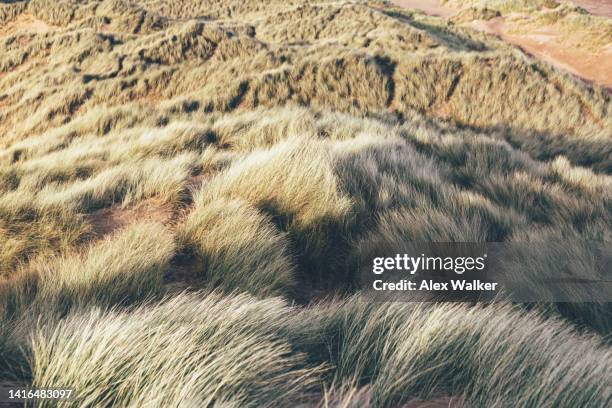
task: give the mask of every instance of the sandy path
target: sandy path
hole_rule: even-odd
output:
[[[527,53],[585,80],[600,84],[612,89],[612,43],[598,50],[594,51],[578,48],[565,41],[555,26],[542,26],[520,34],[512,33],[513,26],[503,16],[488,21],[476,20],[469,24],[474,28],[495,35],[507,42],[517,46]],[[421,1],[415,0],[396,0],[392,2],[401,7],[418,9],[428,14],[448,18],[459,11],[442,5],[438,0],[431,0]],[[573,2],[595,14],[612,16],[612,0],[575,0]]]
[[[441,1],[437,0],[392,0],[392,2],[401,7],[417,9],[422,11],[428,14],[443,17],[449,17],[457,13],[458,10],[442,3]],[[568,0],[571,2],[589,11],[591,14],[604,16],[612,18],[612,0]]]
[[[472,27],[498,36],[505,41],[518,46],[527,53],[584,79],[601,84],[612,89],[612,43],[607,46],[596,51],[590,51],[569,45],[562,37],[555,26],[543,26],[526,33],[514,34],[502,16],[488,21],[475,21],[471,23]]]
[[[604,16],[607,17],[612,18],[612,0],[571,0],[571,2],[585,9],[591,13],[591,14]]]

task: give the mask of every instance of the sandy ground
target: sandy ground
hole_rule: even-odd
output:
[[[409,9],[414,9],[422,11],[427,14],[446,18],[452,16],[458,12],[458,10],[453,8],[448,7],[442,4],[437,0],[396,0],[391,2],[397,5],[397,6]]]
[[[474,28],[497,36],[505,41],[517,46],[528,54],[545,61],[582,79],[601,84],[612,90],[612,43],[598,50],[593,51],[575,47],[568,43],[560,34],[555,26],[544,26],[535,28],[530,31],[516,34],[512,24],[503,17],[499,17],[488,21],[476,20],[469,24]],[[418,9],[428,14],[447,18],[460,11],[442,5],[438,0],[395,0],[394,3],[401,7]],[[573,2],[594,14],[605,16],[612,16],[612,0],[575,0]]]
[[[518,46],[527,53],[584,79],[598,83],[612,89],[612,43],[607,46],[596,51],[591,51],[571,46],[564,41],[555,26],[543,26],[526,33],[516,34],[511,32],[511,26],[507,24],[502,16],[488,21],[475,21],[471,23],[472,27],[498,36],[508,42]]]
[[[585,9],[591,13],[591,14],[604,16],[612,18],[612,0],[571,0],[571,2]]]
[[[44,33],[54,28],[43,21],[36,18],[29,14],[20,14],[15,20],[10,22],[3,27],[0,27],[0,37],[13,35],[19,32],[23,32]]]
[[[94,238],[99,239],[126,227],[138,221],[142,221],[155,222],[163,224],[168,224],[171,220],[173,214],[171,209],[166,205],[154,199],[149,199],[144,201],[133,207],[123,208],[120,206],[115,206],[98,210],[89,215],[88,219],[92,227],[92,231]]]

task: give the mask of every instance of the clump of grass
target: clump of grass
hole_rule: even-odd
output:
[[[175,250],[174,238],[165,228],[158,224],[137,223],[92,245],[82,253],[72,252],[63,256],[38,258],[0,282],[0,321],[2,325],[0,332],[0,378],[27,380],[31,373],[23,362],[23,351],[27,344],[31,331],[39,321],[55,321],[68,313],[88,308],[97,305],[102,307],[134,304],[160,295],[164,292],[163,279]]]
[[[73,403],[82,406],[116,404],[135,406],[151,403],[171,406],[191,402],[204,405],[226,402],[243,406],[292,403],[313,399],[312,390],[321,392],[321,404],[332,401],[382,407],[395,406],[416,399],[426,400],[439,395],[460,396],[469,406],[582,406],[605,407],[611,396],[604,378],[612,363],[610,351],[598,338],[577,334],[571,326],[538,313],[500,304],[478,307],[454,304],[378,303],[360,295],[341,301],[325,302],[299,309],[291,309],[279,300],[255,300],[247,296],[202,295],[195,293],[123,311],[77,310],[61,320],[49,319],[36,327],[26,348],[34,385],[42,387],[65,382],[77,386],[81,393]],[[323,380],[327,383],[327,393],[316,385]],[[328,365],[331,369],[322,377],[321,365]]]
[[[278,300],[255,300],[246,296],[222,297],[215,293],[205,296],[184,294],[157,305],[150,305],[123,312],[94,310],[76,313],[57,323],[43,325],[32,335],[31,360],[33,384],[38,387],[48,387],[54,384],[69,384],[79,392],[66,406],[91,407],[119,405],[126,407],[157,406],[238,406],[243,407],[293,405],[319,381],[320,369],[306,367],[304,354],[295,352],[279,332],[289,318],[287,307]]]
[[[315,128],[315,119],[309,110],[294,107],[288,107],[271,112],[263,109],[241,113],[236,115],[225,115],[213,124],[213,129],[218,138],[218,143],[223,146],[242,151],[252,151],[263,148],[270,148],[294,135],[312,132]]]
[[[435,163],[425,156],[420,154],[411,146],[395,134],[388,127],[389,136],[383,138],[375,134],[365,134],[357,138],[338,143],[335,150],[335,169],[345,189],[356,203],[361,220],[369,221],[381,211],[401,207],[415,206],[428,201],[434,201],[444,193],[446,181],[445,169]]]
[[[314,141],[293,139],[266,150],[256,151],[244,159],[234,162],[231,167],[217,175],[205,185],[197,199],[197,204],[202,207],[223,199],[240,199],[270,216],[282,231],[287,231],[290,239],[294,242],[303,263],[308,266],[307,271],[316,271],[320,267],[327,271],[332,270],[338,251],[342,251],[347,243],[341,233],[350,218],[351,202],[342,192],[333,171],[331,156],[324,146]],[[318,279],[333,279],[333,277],[318,276]]]
[[[415,242],[487,242],[487,231],[483,219],[475,215],[470,216],[466,214],[462,217],[448,215],[434,208],[427,209],[395,211],[382,214],[375,232],[365,242],[379,242],[401,246],[402,243]]]
[[[142,224],[133,225],[91,246],[82,254],[74,253],[54,258],[39,258],[11,279],[4,282],[0,292],[0,303],[3,315],[7,317],[18,317],[30,310],[30,317],[36,319],[36,313],[49,312],[65,313],[72,309],[96,304],[103,305],[126,304],[141,301],[162,292],[163,278],[170,259],[174,255],[175,247],[173,236],[159,224]]]
[[[45,211],[36,205],[34,197],[20,192],[10,192],[3,195],[0,199],[0,277],[7,277],[13,274],[17,268],[35,256],[50,257],[56,254],[68,252],[84,240],[90,229],[83,217],[66,209],[55,209],[51,211]]]
[[[360,232],[372,231],[378,223],[379,233],[386,234],[383,230],[387,229],[390,235],[399,238],[392,230],[406,234],[402,240],[410,239],[427,241],[434,240],[457,240],[466,239],[482,241],[499,241],[509,236],[512,230],[526,223],[523,218],[512,211],[505,211],[485,196],[458,188],[454,173],[460,171],[458,167],[448,167],[439,161],[435,161],[415,149],[409,143],[396,136],[384,139],[367,136],[338,145],[336,170],[344,186],[356,204]],[[474,152],[470,152],[480,157],[473,160],[481,164],[486,159],[480,152]],[[459,154],[460,149],[455,149],[453,154]]]
[[[596,338],[578,335],[565,323],[505,305],[492,305],[488,307],[469,307],[459,304],[422,304],[376,303],[365,297],[356,297],[334,305],[324,304],[313,310],[303,312],[298,320],[300,327],[295,331],[305,336],[300,339],[314,357],[329,358],[336,367],[334,377],[336,381],[356,381],[370,385],[372,406],[396,406],[414,398],[428,399],[435,395],[462,395],[468,406],[584,406],[605,407],[611,397],[609,388],[603,379],[612,362],[611,351]]]
[[[165,269],[174,253],[175,247],[172,235],[159,224],[135,224],[89,248],[84,255],[74,258],[61,258],[54,266],[42,265],[40,271],[39,294],[45,302],[56,303],[52,298],[57,296],[60,303],[65,301],[82,305],[94,303],[111,304],[136,301],[161,292]]]
[[[600,190],[610,181],[608,176],[597,176],[591,171],[575,166],[569,166],[569,160],[559,156],[554,162],[546,164],[535,160],[523,152],[510,147],[506,142],[479,137],[447,136],[442,137],[416,136],[411,132],[410,139],[415,141],[419,148],[447,163],[450,178],[454,183],[467,188],[481,196],[496,206],[498,210],[486,212],[492,215],[503,209],[503,217],[495,216],[498,225],[505,233],[494,237],[488,237],[495,241],[504,240],[514,231],[529,227],[534,224],[549,225],[570,235],[576,234],[598,240],[603,238],[597,225],[600,221],[610,219],[611,213],[607,209],[608,195]],[[450,207],[452,215],[457,213],[452,210],[454,200],[444,199],[445,206]],[[565,176],[559,177],[559,171],[563,167]],[[454,193],[447,196],[449,198],[458,196]]]
[[[158,159],[150,159],[140,162],[119,165],[104,171],[94,177],[65,186],[48,186],[39,193],[39,202],[42,207],[52,207],[73,206],[87,212],[118,202],[124,205],[154,196],[159,197],[170,203],[177,202],[195,163],[195,155],[183,154],[166,161]]]
[[[0,23],[4,24],[9,22],[13,20],[26,9],[27,3],[25,2],[8,2],[0,4]]]
[[[475,6],[477,7],[471,7],[460,11],[451,17],[451,20],[456,23],[469,23],[475,20],[490,20],[496,17],[501,16],[501,13],[497,10],[490,9],[486,7]]]
[[[209,133],[206,127],[193,124],[175,123],[163,129],[138,129],[114,133],[105,138],[89,135],[72,144],[74,128],[62,136],[51,132],[60,139],[49,145],[47,136],[22,146],[14,152],[19,152],[20,162],[0,167],[0,232],[2,252],[0,256],[0,275],[8,275],[19,265],[33,258],[69,252],[86,239],[91,228],[85,215],[101,208],[119,204],[125,207],[154,197],[174,208],[179,208],[188,197],[188,181],[199,166],[200,156],[208,144]],[[55,142],[68,145],[59,149]]]
[[[253,294],[263,296],[289,294],[295,282],[293,262],[286,233],[282,233],[272,224],[271,219],[241,200],[220,198],[205,204],[196,197],[197,206],[178,232],[178,239],[183,249],[195,255],[198,273],[208,284],[229,291],[244,289]],[[205,189],[200,194],[206,194]]]

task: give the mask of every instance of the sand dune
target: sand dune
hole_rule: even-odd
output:
[[[515,22],[519,20],[528,20],[532,17],[527,14],[513,13],[513,19],[509,20],[504,16],[497,17],[490,20],[474,20],[468,24],[473,28],[497,36],[507,42],[517,46],[527,53],[585,80],[594,82],[612,89],[612,36],[609,43],[601,47],[594,49],[579,46],[571,39],[561,33],[557,24],[530,26],[526,29],[522,24],[519,31]],[[458,14],[462,10],[436,0],[419,1],[415,0],[396,0],[395,4],[401,7],[417,9],[434,16],[449,18]],[[608,17],[612,16],[612,1],[585,0],[572,2],[594,14]]]
[[[511,407],[608,408],[612,390],[606,380],[612,370],[612,316],[608,303],[521,304],[372,301],[362,268],[365,253],[379,255],[411,243],[549,242],[557,256],[525,260],[526,283],[555,275],[567,280],[574,269],[598,272],[581,242],[609,243],[612,239],[612,99],[603,87],[587,83],[525,54],[494,36],[532,45],[543,60],[570,34],[582,32],[578,39],[598,49],[606,38],[593,28],[592,16],[570,8],[573,26],[557,11],[554,20],[526,30],[525,21],[471,9],[461,14],[433,2],[403,2],[405,7],[417,5],[440,18],[393,8],[381,0],[32,0],[0,3],[0,171],[0,385],[16,381],[43,389],[61,386],[75,388],[75,399],[59,402],[47,400],[36,406],[69,408],[134,407],[466,408]],[[584,58],[584,70],[603,64]]]

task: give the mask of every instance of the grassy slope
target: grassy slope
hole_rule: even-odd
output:
[[[578,334],[575,327],[610,334],[612,313],[608,305],[576,305],[551,312],[571,318],[573,326],[550,316],[501,306],[485,308],[368,305],[358,297],[294,310],[270,295],[304,301],[320,290],[353,291],[356,284],[352,265],[359,249],[381,241],[542,241],[563,238],[609,242],[612,219],[612,118],[608,92],[578,82],[484,35],[452,26],[435,19],[360,2],[168,1],[36,1],[0,4],[0,21],[18,23],[25,12],[50,25],[45,33],[23,31],[0,38],[0,379],[21,377],[38,385],[78,384],[90,405],[160,406],[314,403],[325,387],[334,404],[389,406],[440,393],[463,395],[468,406],[606,406],[611,400],[604,373],[610,370],[610,350],[600,336]],[[137,222],[100,240],[95,221],[103,209],[118,212],[151,201],[161,202],[173,213],[165,225]],[[233,295],[175,294],[186,286],[248,292],[260,299]]]

